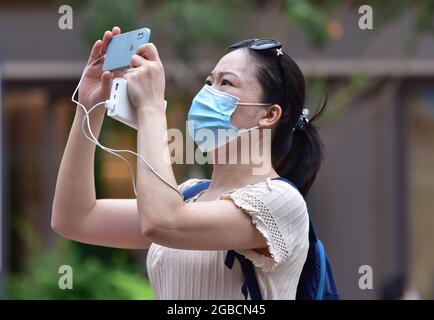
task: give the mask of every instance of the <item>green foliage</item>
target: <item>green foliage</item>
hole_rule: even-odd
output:
[[[312,1],[302,0],[286,0],[285,7],[285,12],[289,19],[293,21],[298,25],[302,27],[315,47],[320,48],[324,47],[327,43],[329,39],[326,26],[327,20],[327,16],[322,8],[313,4]]]
[[[91,0],[83,1],[74,0],[72,2],[73,6],[83,13],[84,21],[84,40],[89,47],[107,30],[111,30],[113,26],[117,25],[123,30],[133,30],[138,28],[137,20],[140,7],[143,1],[139,0],[125,0],[121,1],[115,0]]]
[[[70,241],[63,240],[57,250],[44,250],[32,231],[26,224],[20,223],[20,234],[24,236],[28,254],[27,259],[24,264],[22,272],[15,274],[6,275],[6,298],[11,299],[129,299],[153,299],[153,293],[148,281],[134,272],[134,267],[123,258],[121,254],[112,253],[110,264],[92,256],[82,256],[79,252],[78,247]],[[73,289],[59,289],[59,280],[62,275],[58,272],[61,265],[68,265],[72,267],[73,273]]]
[[[174,46],[176,53],[185,61],[190,62],[195,58],[194,53],[199,43],[203,43],[210,42],[214,44],[218,44],[227,43],[239,29],[239,21],[243,21],[252,1],[230,0],[223,1],[215,0],[204,1],[198,0],[193,0],[181,1],[171,0],[159,3],[158,8],[156,7],[151,16],[150,21],[158,36],[162,37]]]
[[[420,6],[419,4],[416,8],[416,14],[415,29],[419,32],[427,32],[434,33],[434,0],[426,0],[424,1],[420,1]]]
[[[152,26],[153,39],[163,39],[172,46],[179,57],[188,63],[194,60],[198,44],[210,43],[216,47],[221,47],[220,44],[227,44],[230,39],[243,37],[245,32],[243,27],[251,12],[259,9],[264,2],[249,0],[173,0],[159,1],[125,0],[121,1],[113,0],[72,0],[71,4],[82,12],[85,18],[84,35],[87,44],[91,44],[114,25],[118,25],[124,30],[131,30],[144,25]],[[282,6],[282,13],[287,17],[289,21],[303,30],[313,46],[318,49],[324,48],[331,39],[326,26],[335,9],[346,7],[353,7],[352,11],[357,12],[357,7],[363,4],[368,4],[373,7],[376,27],[384,25],[394,20],[410,10],[414,9],[415,13],[414,29],[418,32],[434,32],[434,0],[400,0],[390,1],[356,0],[349,1],[335,0],[274,0],[267,3],[274,2],[276,6]],[[147,21],[138,23],[139,13],[146,17]]]

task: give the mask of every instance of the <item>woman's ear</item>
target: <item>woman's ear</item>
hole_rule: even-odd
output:
[[[282,114],[282,110],[280,106],[277,104],[275,104],[265,109],[265,113],[262,117],[259,122],[259,126],[262,128],[271,128],[275,126],[279,120]]]

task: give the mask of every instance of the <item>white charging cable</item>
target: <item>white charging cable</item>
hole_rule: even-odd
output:
[[[72,95],[71,100],[83,109],[85,115],[82,121],[82,131],[86,138],[90,141],[95,144],[103,150],[110,153],[126,162],[128,166],[132,180],[133,188],[134,192],[137,198],[137,192],[134,174],[132,167],[129,161],[118,153],[129,153],[134,155],[144,162],[145,164],[157,177],[183,197],[183,195],[176,186],[172,185],[153,168],[143,157],[136,153],[130,150],[117,149],[113,149],[102,145],[94,135],[91,128],[90,123],[90,114],[93,110],[102,105],[108,106],[109,100],[103,101],[96,104],[87,110],[85,106],[75,99],[77,93],[84,77],[90,67],[103,58],[105,56],[102,56],[91,62],[87,65],[83,71],[82,75],[79,82]],[[86,120],[89,133],[91,137],[89,137],[85,131],[84,124]]]

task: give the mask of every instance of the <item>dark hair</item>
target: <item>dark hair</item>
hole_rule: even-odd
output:
[[[318,108],[307,124],[294,130],[305,105],[305,79],[297,64],[286,54],[281,55],[284,71],[284,75],[275,49],[257,51],[245,48],[254,60],[256,67],[256,74],[263,93],[261,98],[262,102],[279,104],[282,109],[282,115],[273,134],[272,143],[272,164],[279,175],[288,179],[295,184],[304,197],[307,194],[315,179],[323,158],[323,146],[318,134],[317,128],[313,123],[321,114],[325,108],[328,99]],[[285,77],[285,88],[283,88],[282,75]]]

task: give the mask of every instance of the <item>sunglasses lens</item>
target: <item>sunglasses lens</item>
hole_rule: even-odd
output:
[[[282,45],[279,41],[272,39],[262,39],[256,41],[250,45],[250,48],[256,50],[264,50],[274,48],[278,48],[282,47]]]
[[[246,39],[248,40],[243,40],[235,43],[228,47],[230,48],[227,49],[233,49],[241,47],[245,47],[252,43],[253,42],[257,40],[258,39]]]

